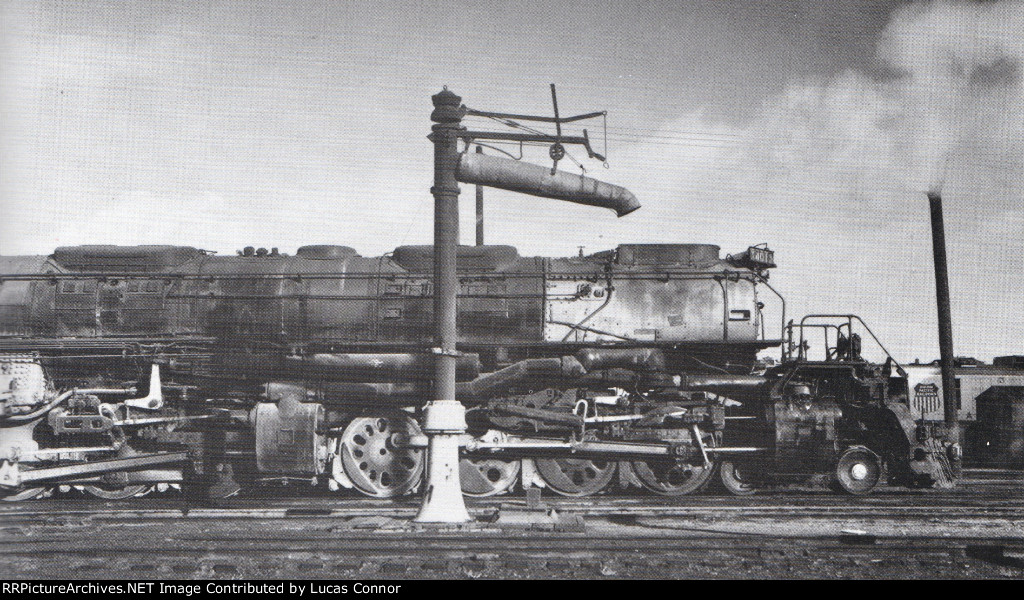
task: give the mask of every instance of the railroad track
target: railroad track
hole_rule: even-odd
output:
[[[469,501],[475,523],[462,527],[418,528],[409,523],[419,504],[415,498],[394,502],[361,498],[297,497],[284,494],[234,498],[218,506],[193,505],[180,498],[140,498],[125,502],[50,499],[0,506],[0,577],[351,578],[488,577],[860,577],[1024,577],[1024,477],[1017,472],[969,472],[958,489],[948,493],[885,493],[859,498],[800,491],[779,492],[740,499],[726,496],[553,498],[544,497],[545,506],[583,521],[582,529],[538,521],[537,526],[500,526],[492,521],[498,511],[523,513],[527,504],[521,496]]]
[[[498,532],[493,531],[425,532],[366,530],[339,528],[309,531],[305,523],[288,534],[274,534],[172,529],[157,535],[136,536],[126,529],[91,533],[92,541],[44,534],[41,539],[14,541],[5,536],[0,576],[9,577],[29,576],[142,577],[349,578],[492,577],[764,577],[769,576],[852,577],[1024,577],[1024,543],[1017,537],[882,536],[863,539],[831,535],[786,535],[712,532],[671,527],[641,536],[631,531],[574,533]]]
[[[825,503],[818,502],[782,503],[740,506],[734,505],[714,505],[709,503],[668,505],[657,503],[623,502],[612,499],[603,499],[584,504],[579,502],[554,500],[544,502],[543,507],[566,513],[597,517],[622,516],[692,517],[696,518],[750,516],[763,518],[779,516],[828,517],[854,516],[859,517],[918,517],[991,518],[995,517],[1024,518],[1024,500],[996,502],[963,506],[924,504],[894,505]],[[0,511],[5,524],[82,519],[105,521],[188,519],[234,519],[238,520],[307,518],[324,519],[371,517],[409,519],[415,515],[418,507],[406,505],[352,505],[342,502],[320,502],[292,506],[273,503],[268,506],[223,505],[219,507],[193,506],[175,507],[113,506],[109,503],[91,502],[81,507],[30,507]],[[479,502],[469,504],[469,510],[474,519],[483,520],[505,509],[527,510],[526,502],[517,498],[503,501]]]
[[[788,502],[795,506],[813,503],[836,505],[882,505],[899,506],[915,503],[926,506],[969,504],[973,506],[992,505],[1024,505],[1024,470],[967,469],[953,490],[912,490],[882,487],[871,495],[856,497],[843,495],[826,488],[824,484],[791,486],[741,498],[719,493],[706,493],[675,497],[663,497],[634,490],[575,499],[544,492],[546,502],[582,510],[594,505],[616,507],[637,504],[693,508],[705,505],[720,507],[747,507]],[[420,502],[415,496],[381,501],[353,493],[332,493],[297,484],[286,487],[271,485],[244,490],[242,494],[215,505],[228,509],[259,507],[268,503],[298,510],[307,507],[331,506],[373,510],[379,507],[416,508]],[[146,510],[200,508],[204,505],[187,499],[179,492],[173,491],[140,498],[111,502],[77,494],[57,494],[47,499],[0,504],[0,516],[27,511],[73,512],[82,507],[102,507],[106,510],[133,510],[140,507]],[[482,507],[526,501],[520,492],[506,495],[480,499],[467,498],[467,505]]]

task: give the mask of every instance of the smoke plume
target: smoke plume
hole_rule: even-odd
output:
[[[946,224],[951,266],[956,352],[980,357],[1023,352],[1024,321],[1017,316],[1024,286],[1024,3],[934,3],[913,4],[895,12],[882,34],[869,67],[843,72],[827,79],[790,82],[783,92],[766,100],[755,119],[743,125],[717,123],[698,112],[666,124],[647,141],[629,149],[608,178],[631,188],[646,206],[632,226],[622,225],[623,236],[641,229],[662,241],[678,241],[682,234],[734,250],[765,240],[778,251],[778,285],[787,292],[791,317],[810,312],[856,312],[862,314],[901,359],[937,357],[930,242],[925,191],[941,189],[946,201]],[[676,222],[683,231],[664,227]]]

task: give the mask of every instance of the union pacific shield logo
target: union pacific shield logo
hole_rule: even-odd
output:
[[[937,385],[933,383],[919,383],[914,388],[914,398],[913,407],[918,414],[928,413],[936,411],[941,407],[939,395],[939,389]]]

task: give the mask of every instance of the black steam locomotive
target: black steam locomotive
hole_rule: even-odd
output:
[[[177,246],[81,246],[58,248],[51,256],[0,257],[0,494],[13,501],[73,487],[104,498],[125,498],[180,484],[220,497],[263,481],[303,481],[383,498],[415,492],[424,476],[424,437],[416,419],[431,390],[432,246],[402,246],[389,255],[368,258],[345,246],[305,246],[292,256],[250,247],[233,257]],[[952,448],[910,414],[905,379],[896,364],[875,365],[862,360],[852,318],[837,326],[823,360],[808,360],[790,325],[786,359],[776,365],[759,361],[758,352],[784,343],[766,336],[765,303],[781,301],[767,282],[774,255],[762,246],[722,258],[718,246],[689,244],[630,245],[586,256],[563,258],[522,257],[510,246],[460,247],[458,398],[468,407],[461,475],[465,494],[485,496],[532,484],[569,496],[591,495],[611,486],[638,486],[665,496],[701,490],[715,475],[732,493],[745,494],[778,481],[829,472],[835,484],[851,493],[867,493],[882,481],[910,486],[950,484]]]

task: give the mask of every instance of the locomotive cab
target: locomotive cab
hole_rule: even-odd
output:
[[[766,377],[775,380],[770,393],[767,422],[774,433],[773,452],[776,474],[783,478],[832,471],[832,482],[844,491],[855,494],[867,493],[886,479],[892,484],[933,487],[951,487],[958,446],[944,440],[941,430],[927,428],[912,418],[907,396],[907,373],[893,358],[859,317],[852,315],[810,315],[797,324],[788,324],[783,364],[767,371]],[[858,324],[888,358],[883,364],[873,364],[862,358],[861,335],[853,330]],[[805,330],[820,332],[824,339],[821,360],[811,360]]]

